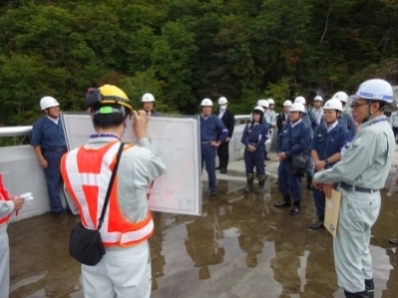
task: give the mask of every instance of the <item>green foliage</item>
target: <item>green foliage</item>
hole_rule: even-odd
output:
[[[362,80],[376,76],[384,77],[398,85],[397,67],[390,67],[398,57],[398,4],[397,0],[292,0],[288,1],[272,0],[191,0],[78,0],[74,1],[52,0],[20,0],[16,1],[2,1],[0,5],[0,90],[1,94],[0,125],[19,125],[30,124],[40,116],[39,101],[43,95],[52,95],[61,102],[63,110],[83,110],[84,94],[89,86],[97,87],[106,83],[118,85],[126,91],[135,107],[141,107],[140,99],[143,93],[150,92],[156,96],[156,108],[159,112],[192,114],[197,112],[201,98],[209,97],[216,101],[219,96],[226,96],[235,114],[248,114],[260,98],[275,98],[279,110],[285,98],[294,98],[297,93],[311,99],[318,91],[328,96],[341,89],[351,94]]]

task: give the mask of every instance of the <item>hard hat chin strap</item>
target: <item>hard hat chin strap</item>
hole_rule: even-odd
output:
[[[361,122],[363,123],[367,122],[373,114],[373,112],[371,110],[372,101],[368,100],[367,102],[368,106],[368,116],[366,116],[364,120]]]

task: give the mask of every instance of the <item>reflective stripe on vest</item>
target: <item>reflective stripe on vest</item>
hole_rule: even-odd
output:
[[[4,188],[3,183],[3,179],[1,173],[0,176],[0,201],[9,201],[9,195],[8,191]],[[0,218],[0,224],[2,224],[6,222],[10,219],[11,215],[11,214],[5,216]]]
[[[107,190],[115,162],[115,158],[121,142],[113,142],[99,149],[87,149],[83,147],[71,151],[63,156],[61,163],[61,172],[68,190],[79,209],[81,217],[82,223],[87,229],[96,229],[98,225],[98,220],[101,214]],[[125,219],[120,210],[117,193],[118,185],[118,175],[116,175],[109,203],[100,232],[103,243],[107,246],[113,246],[118,245],[123,246],[135,244],[143,241],[149,238],[153,234],[154,226],[150,210],[145,220],[136,223],[132,223]],[[124,151],[132,148],[132,146],[125,146]]]

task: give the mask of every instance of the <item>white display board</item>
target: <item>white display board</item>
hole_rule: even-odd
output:
[[[155,180],[150,191],[149,204],[152,211],[182,214],[189,215],[201,215],[202,197],[200,169],[199,122],[197,118],[153,117],[148,121],[147,134],[152,144],[162,157],[167,169],[167,173]],[[92,123],[91,117],[87,114],[82,114],[62,113],[65,134],[69,150],[82,146],[86,143],[90,135],[95,133]],[[132,128],[132,119],[128,124],[125,132],[122,138],[125,143],[136,143],[137,140]],[[71,205],[72,211],[77,212],[76,207]],[[74,205],[69,197],[68,202]]]

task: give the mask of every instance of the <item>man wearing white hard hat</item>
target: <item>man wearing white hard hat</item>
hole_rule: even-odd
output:
[[[371,229],[379,214],[381,201],[380,190],[384,187],[392,162],[395,149],[395,139],[387,118],[384,114],[384,109],[393,102],[394,96],[392,86],[383,79],[372,79],[360,84],[351,107],[355,121],[360,124],[358,133],[343,155],[340,161],[332,168],[316,173],[313,178],[314,187],[325,192],[326,197],[330,197],[332,187],[336,187],[342,196],[337,229],[337,236],[333,239],[335,267],[337,273],[339,286],[343,288],[346,296],[350,298],[374,297],[374,290],[371,255],[369,248]]]
[[[274,110],[275,105],[275,101],[271,98],[269,99],[267,99],[269,105],[269,109],[268,112],[270,115],[271,125],[272,123],[273,128],[275,128],[276,124],[276,114]]]
[[[356,126],[353,118],[351,114],[351,113],[344,112],[344,107],[346,104],[348,100],[348,96],[345,92],[341,91],[339,91],[333,95],[332,99],[334,99],[338,100],[342,103],[343,107],[343,112],[339,118],[339,122],[347,127],[347,129],[351,132],[352,136],[356,134]]]
[[[314,97],[314,107],[311,111],[315,117],[316,121],[315,127],[316,126],[320,125],[323,117],[323,110],[322,106],[323,100],[322,96],[318,95]]]
[[[44,169],[44,173],[46,178],[51,210],[56,216],[61,218],[64,216],[62,202],[60,196],[60,192],[63,186],[63,182],[60,170],[60,163],[62,156],[67,150],[66,142],[64,134],[63,124],[60,118],[60,109],[58,101],[54,98],[50,96],[45,96],[40,101],[40,105],[41,109],[45,115],[39,120],[33,124],[31,139],[31,144],[33,147],[38,158],[40,166]]]
[[[341,159],[341,152],[346,142],[350,136],[350,133],[347,128],[338,122],[339,115],[344,111],[340,101],[331,99],[326,102],[323,109],[324,113],[324,123],[316,128],[314,134],[311,145],[311,155],[314,161],[315,172],[320,172],[331,167]],[[310,225],[310,229],[320,229],[324,227],[325,205],[325,195],[320,189],[312,189],[313,197],[318,219],[316,222]]]
[[[257,101],[257,106],[261,106],[264,110],[263,122],[267,128],[268,132],[271,133],[270,130],[271,130],[273,126],[272,121],[272,117],[270,112],[269,114],[269,101],[265,99],[261,99]],[[264,147],[264,151],[265,155],[264,158],[267,162],[268,161],[270,160],[267,155],[266,147]]]
[[[146,93],[142,96],[141,100],[142,106],[146,113],[151,113],[151,116],[159,116],[159,113],[154,110],[155,101],[155,97],[150,93]]]
[[[306,99],[302,96],[298,96],[297,98],[296,96],[294,103],[298,103],[303,104],[305,108],[305,112],[303,117],[302,118],[303,123],[309,127],[310,129],[311,139],[313,134],[313,130],[317,125],[317,121],[315,116],[312,111],[307,110],[306,105]],[[305,174],[307,181],[307,189],[312,190],[312,183],[313,167],[313,163],[312,158],[308,158],[307,166]],[[310,148],[308,148],[308,154],[310,154]]]
[[[201,104],[200,127],[201,147],[201,156],[202,170],[205,163],[208,176],[210,193],[213,197],[217,195],[217,191],[216,172],[215,166],[216,148],[225,140],[228,135],[228,131],[222,122],[217,116],[212,114],[212,110],[213,104],[212,100],[206,98],[201,101]]]
[[[289,123],[283,127],[283,131],[279,134],[278,139],[277,150],[280,163],[278,169],[278,187],[283,197],[282,201],[273,205],[277,208],[287,208],[291,207],[290,214],[294,216],[299,214],[300,210],[300,205],[302,197],[301,178],[304,174],[305,168],[298,170],[293,167],[293,158],[300,156],[304,156],[309,160],[309,154],[308,150],[311,140],[311,136],[310,129],[302,120],[306,108],[300,103],[295,103],[290,107],[289,114]]]
[[[395,107],[396,107],[396,111],[393,112],[390,117],[390,124],[392,128],[395,138],[397,137],[398,129],[398,104],[396,104]]]
[[[228,129],[228,134],[227,138],[223,141],[217,149],[217,153],[219,158],[219,167],[220,173],[227,173],[228,164],[229,160],[229,143],[232,137],[234,129],[235,123],[235,117],[232,111],[228,107],[228,101],[226,97],[220,97],[218,101],[219,108],[218,115],[219,119],[223,122],[224,126]]]
[[[290,100],[286,100],[283,105],[283,113],[279,113],[277,117],[277,124],[276,124],[278,131],[278,136],[281,132],[283,127],[289,120],[289,110],[292,104],[292,101]]]

